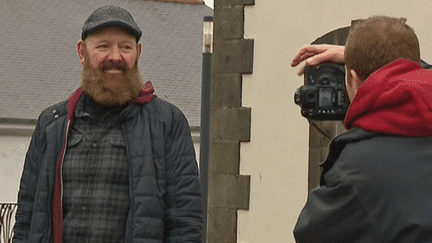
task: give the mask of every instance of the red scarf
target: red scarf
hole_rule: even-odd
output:
[[[421,137],[432,136],[432,71],[425,70],[418,64],[405,59],[398,59],[375,72],[361,85],[348,111],[345,121],[345,125],[346,129],[357,127],[376,133],[408,137]]]
[[[62,174],[62,167],[66,151],[68,138],[71,132],[73,123],[75,116],[75,111],[81,97],[84,93],[80,87],[68,98],[68,116],[66,130],[66,138],[63,145],[61,153],[56,166],[55,184],[53,200],[53,215],[52,213],[53,227],[54,243],[59,243],[63,242],[63,212],[62,201],[63,197]],[[139,104],[141,105],[149,103],[157,96],[153,94],[154,90],[152,83],[149,81],[143,85],[139,95],[136,99],[131,102],[133,104]]]

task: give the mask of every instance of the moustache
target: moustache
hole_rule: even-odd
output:
[[[114,62],[110,60],[106,61],[105,61],[100,64],[100,70],[103,71],[114,69],[121,70],[121,71],[125,71],[127,70],[127,66],[125,62],[122,61]]]

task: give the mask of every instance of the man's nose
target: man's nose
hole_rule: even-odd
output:
[[[109,54],[109,59],[114,62],[120,61],[122,58],[120,48],[116,47],[115,45],[111,50]]]

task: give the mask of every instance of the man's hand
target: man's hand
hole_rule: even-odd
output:
[[[344,46],[334,45],[305,45],[299,49],[292,61],[291,66],[293,67],[297,66],[301,62],[306,60],[306,64],[299,70],[298,74],[299,76],[303,75],[306,67],[306,65],[313,66],[318,65],[324,62],[344,63]]]

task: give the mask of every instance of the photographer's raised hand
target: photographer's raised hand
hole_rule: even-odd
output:
[[[292,61],[291,66],[294,67],[303,61],[306,61],[306,64],[302,66],[298,73],[299,76],[303,75],[306,65],[313,66],[326,62],[340,63],[344,63],[344,46],[323,44],[321,45],[305,45],[297,51],[295,56]]]

